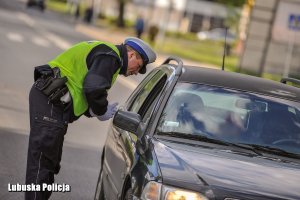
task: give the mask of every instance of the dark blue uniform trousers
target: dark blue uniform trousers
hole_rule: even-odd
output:
[[[34,86],[31,89],[29,97],[30,117],[30,131],[28,151],[27,161],[26,180],[27,185],[35,184],[40,186],[41,191],[30,191],[25,193],[25,200],[40,200],[49,199],[52,192],[50,191],[43,191],[43,184],[50,184],[54,183],[54,174],[59,174],[60,166],[64,136],[67,130],[68,123],[64,114],[64,110],[66,106],[61,104],[57,105],[48,102],[48,97]]]

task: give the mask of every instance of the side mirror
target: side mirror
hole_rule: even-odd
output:
[[[144,132],[147,126],[143,123],[140,115],[136,113],[127,111],[118,110],[113,119],[113,125],[119,128],[132,133],[136,135],[138,139],[136,144],[137,150],[141,155],[144,155],[149,146],[149,144],[147,138],[143,137],[144,136]]]
[[[140,124],[142,120],[140,115],[136,113],[128,111],[124,111],[118,110],[113,119],[113,124],[117,127],[123,129],[123,130],[131,132],[137,135],[138,137],[138,133],[137,132],[139,128]]]

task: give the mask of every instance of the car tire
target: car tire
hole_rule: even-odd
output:
[[[132,200],[133,199],[132,196],[133,198],[132,193],[132,189],[130,188],[128,188],[127,192],[126,190],[125,198],[123,199],[128,200]]]
[[[94,200],[105,200],[105,197],[103,187],[103,172],[101,168],[101,171],[100,171],[97,183],[95,194]]]

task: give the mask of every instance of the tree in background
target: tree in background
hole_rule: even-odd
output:
[[[118,0],[118,4],[119,14],[117,20],[117,26],[120,27],[125,27],[125,23],[124,18],[126,3],[130,1],[131,0]],[[224,4],[228,6],[230,7],[228,8],[235,7],[241,7],[248,1],[246,0],[230,0],[232,1],[226,0],[210,0],[210,1],[219,3]],[[232,17],[237,14],[235,13],[230,17]],[[231,19],[229,20],[232,21]],[[228,22],[230,23],[232,22]]]
[[[225,25],[235,32],[237,33],[238,31],[239,21],[241,16],[240,12],[235,8],[239,7],[240,8],[244,6],[250,0],[208,0],[210,1],[226,5],[228,10],[228,15],[225,21]]]
[[[128,0],[118,0],[119,8],[119,14],[117,20],[117,26],[120,27],[125,27],[124,17],[126,2],[127,4]]]
[[[248,0],[229,0],[231,1],[227,0],[210,0],[216,2],[230,6],[238,7],[242,7],[247,1]]]
[[[240,11],[236,8],[241,8],[250,0],[230,0],[232,1],[226,0],[209,0],[211,1],[225,5],[226,5],[228,11],[228,15],[226,19],[225,20],[225,26],[229,28],[231,30],[236,34],[237,34],[240,32],[239,27],[241,15]],[[226,54],[228,55],[232,54],[231,53],[232,44],[226,44]],[[239,42],[240,44],[240,41]]]
[[[228,7],[227,5],[228,14],[227,18],[225,20],[225,26],[230,28],[230,29],[236,33],[238,33],[239,32],[238,27],[239,29],[239,25],[241,14],[236,8],[237,7],[234,7],[230,5]]]

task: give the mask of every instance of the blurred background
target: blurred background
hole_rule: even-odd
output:
[[[213,68],[221,68],[224,51],[226,55],[225,64],[225,70],[249,74],[279,81],[282,76],[300,78],[300,0],[108,0],[0,0],[0,128],[0,199],[23,199],[23,194],[8,192],[8,184],[24,183],[29,129],[28,94],[33,81],[33,67],[44,64],[74,44],[84,40],[101,40],[119,44],[128,36],[140,37],[151,45],[157,53],[158,57],[157,61],[149,66],[149,70],[160,65],[169,55],[180,56],[185,64]],[[65,138],[61,172],[56,179],[56,183],[66,183],[71,185],[72,189],[71,193],[54,193],[51,199],[92,199],[99,171],[101,153],[106,136],[106,130],[109,122],[100,122],[95,119],[88,119],[83,117],[71,125]],[[118,77],[117,81],[109,93],[109,101],[114,102],[124,103],[130,94],[144,77],[143,74],[128,78]]]
[[[223,51],[225,34],[225,29],[228,28],[226,51],[226,66],[228,70],[239,71],[256,75],[270,77],[268,74],[297,76],[299,69],[299,27],[299,0],[185,0],[113,0],[109,1],[101,0],[49,0],[45,2],[50,9],[63,13],[72,15],[76,18],[99,27],[105,27],[133,36],[137,24],[137,20],[142,19],[144,26],[141,37],[151,43],[160,54],[172,54],[195,61],[219,66]]]

